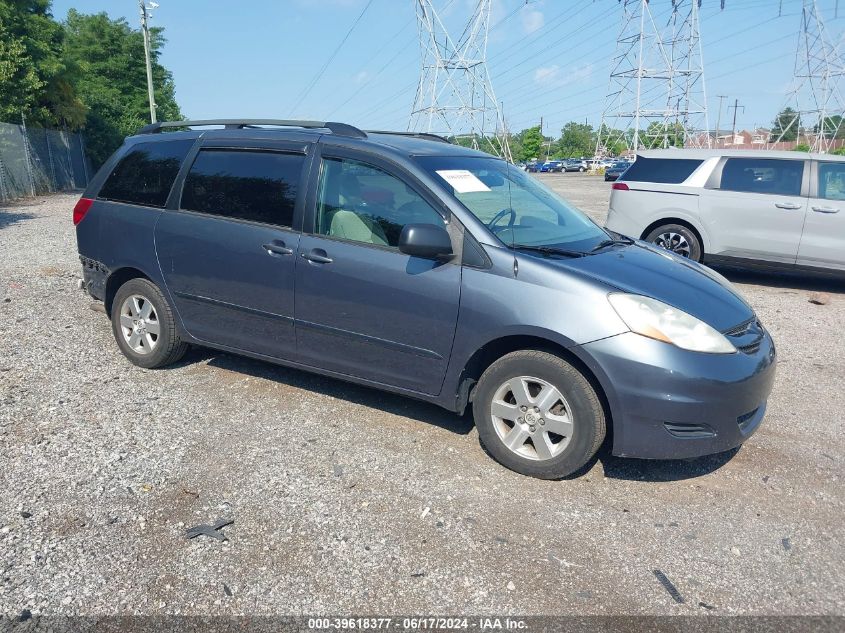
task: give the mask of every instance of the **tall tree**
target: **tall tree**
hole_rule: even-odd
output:
[[[800,116],[792,107],[787,107],[780,111],[774,121],[770,135],[770,142],[785,141],[794,141],[798,138],[800,123]]]
[[[86,125],[86,142],[89,155],[94,164],[100,164],[121,144],[124,137],[132,134],[149,121],[149,112],[145,70],[143,37],[140,31],[132,29],[124,19],[111,20],[106,13],[86,15],[70,9],[65,26],[64,58],[78,70],[75,79],[78,94],[89,110]],[[160,120],[179,120],[182,116],[175,99],[175,91],[172,74],[159,63],[159,55],[165,41],[160,28],[151,29],[151,53],[157,115]]]
[[[521,139],[522,153],[518,158],[525,161],[534,159],[540,157],[542,145],[544,144],[545,140],[538,126],[521,131],[520,135]]]
[[[564,158],[592,155],[595,150],[595,139],[592,126],[585,123],[580,123],[572,121],[565,125],[561,132],[561,137],[558,141],[556,155]]]
[[[50,0],[0,0],[0,121],[19,122],[23,114],[32,123],[43,125],[58,125],[76,128],[85,121],[85,108],[77,97],[71,82],[69,65],[62,55],[63,30],[50,13]]]

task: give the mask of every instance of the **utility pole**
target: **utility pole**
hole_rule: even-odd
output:
[[[716,125],[715,136],[716,148],[720,147],[719,146],[720,124],[723,100],[728,97],[725,95],[717,95],[719,99],[719,107],[717,117],[717,121]]]
[[[780,133],[774,142],[782,142],[790,129],[800,134],[802,122],[808,128],[816,120],[816,135],[808,141],[813,152],[827,152],[833,149],[835,139],[841,135],[843,122],[840,118],[832,118],[831,114],[838,115],[845,111],[845,67],[837,45],[838,36],[829,34],[825,25],[817,0],[803,0],[802,14],[794,68],[793,86],[787,98],[787,104],[796,111],[791,121],[779,123]]]
[[[415,0],[416,11],[422,59],[420,78],[408,127],[408,131],[439,132],[449,138],[469,134],[476,150],[480,141],[488,143],[497,155],[511,162],[512,158],[502,120],[502,114],[492,86],[487,66],[487,47],[492,0],[478,0],[472,13],[459,38],[455,39],[446,28],[434,6],[436,0]]]
[[[156,109],[153,85],[151,61],[151,46],[148,22],[151,16],[149,11],[158,7],[158,3],[152,2],[149,8],[144,0],[139,0],[141,24],[145,55],[146,72],[151,123],[157,122]]]
[[[601,156],[608,148],[624,143],[629,151],[634,152],[643,147],[667,146],[677,144],[679,135],[683,138],[680,145],[698,147],[703,145],[702,129],[706,132],[709,145],[709,130],[701,39],[699,9],[702,0],[672,0],[669,24],[663,28],[653,14],[650,0],[619,0],[623,19],[611,65],[610,81],[597,137],[596,154]]]
[[[734,108],[733,118],[732,131],[732,135],[731,144],[734,144],[735,139],[736,135],[736,122],[737,112],[740,108],[744,111],[746,106],[740,106],[737,98],[733,106],[728,106],[728,109]]]

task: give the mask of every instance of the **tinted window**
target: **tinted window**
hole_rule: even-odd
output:
[[[193,144],[194,140],[180,140],[176,141],[164,141],[136,144],[118,163],[107,179],[99,193],[99,197],[110,200],[156,207],[164,207],[171,188],[185,156]]]
[[[818,187],[818,197],[833,200],[845,200],[845,163],[840,163],[818,163],[818,174],[819,178]]]
[[[300,176],[305,159],[304,155],[265,151],[208,149],[200,151],[187,176],[182,195],[181,208],[216,215],[289,227],[292,223]]]
[[[422,223],[444,225],[443,218],[417,193],[397,178],[377,168],[356,161],[336,159],[325,159],[322,165],[317,213],[317,233],[334,237],[383,246],[397,247],[402,228],[407,224]]]
[[[688,178],[703,161],[690,159],[646,158],[638,156],[636,160],[624,175],[624,181],[637,181],[670,184],[679,184]]]
[[[804,166],[804,162],[799,160],[764,159],[750,158],[729,158],[724,165],[721,178],[720,189],[733,191],[770,194],[799,196],[801,192],[801,186]]]

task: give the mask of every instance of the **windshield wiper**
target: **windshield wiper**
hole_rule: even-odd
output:
[[[622,236],[617,239],[607,239],[603,240],[593,248],[592,247],[591,252],[594,252],[610,246],[619,245],[630,245],[634,243],[633,239]]]
[[[512,244],[510,248],[529,251],[547,255],[554,255],[570,257],[584,257],[588,255],[588,253],[577,251],[562,249],[554,247],[546,246],[519,244]]]

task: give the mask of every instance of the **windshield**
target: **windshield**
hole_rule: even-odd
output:
[[[458,201],[487,226],[506,245],[542,246],[587,252],[609,238],[607,234],[583,213],[555,194],[530,175],[501,159],[481,157],[438,157],[428,156],[417,159],[424,168],[447,187]]]

